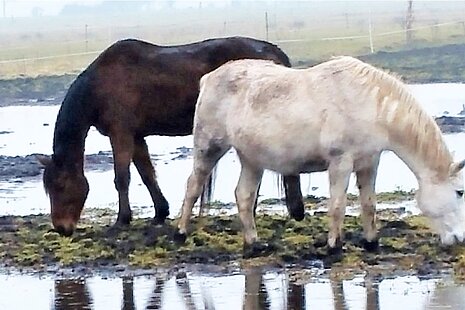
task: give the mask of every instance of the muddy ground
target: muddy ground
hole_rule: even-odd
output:
[[[26,156],[8,156],[0,155],[0,181],[9,181],[19,183],[23,182],[26,179],[37,178],[41,177],[44,168],[37,159],[37,155],[46,155],[44,154],[31,154]],[[113,169],[113,156],[111,151],[101,151],[96,154],[85,155],[85,171],[105,171]],[[186,147],[179,147],[175,152],[171,153],[171,160],[183,159],[184,158],[191,155],[193,149]],[[152,154],[151,157],[152,161],[157,161],[160,155]]]
[[[82,270],[91,269],[106,269],[121,271],[133,269],[178,266],[189,264],[213,264],[225,269],[250,266],[285,267],[334,267],[344,271],[341,275],[353,272],[367,271],[381,274],[410,274],[422,276],[436,276],[446,271],[452,271],[460,281],[465,275],[465,246],[459,245],[446,247],[441,245],[437,237],[429,230],[427,220],[421,216],[406,216],[400,219],[397,211],[378,211],[379,246],[369,251],[364,248],[361,225],[358,217],[346,216],[344,227],[344,240],[342,252],[333,253],[326,245],[328,218],[324,211],[308,214],[301,223],[279,215],[257,214],[257,230],[263,246],[249,257],[244,258],[241,226],[237,216],[211,216],[194,218],[190,233],[184,245],[174,241],[175,221],[169,220],[163,225],[154,225],[150,219],[135,219],[128,229],[116,229],[111,226],[115,219],[113,210],[87,210],[75,234],[71,237],[62,237],[51,230],[49,215],[27,216],[23,217],[11,216],[0,217],[0,267],[45,271],[66,267]],[[308,211],[326,205],[327,200],[310,197],[305,204]],[[386,194],[379,199],[412,199],[412,193],[399,192],[393,196]]]

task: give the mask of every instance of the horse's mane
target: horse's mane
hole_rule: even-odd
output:
[[[449,167],[452,162],[452,156],[447,147],[443,139],[440,129],[432,117],[424,110],[413,96],[406,86],[398,77],[394,76],[352,57],[339,57],[332,60],[338,63],[338,68],[352,72],[361,82],[372,89],[377,88],[377,118],[384,123],[388,131],[391,142],[398,143],[412,150],[425,161],[434,167],[441,177],[445,177],[448,175]]]

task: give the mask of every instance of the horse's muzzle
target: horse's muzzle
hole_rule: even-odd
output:
[[[74,228],[72,227],[66,227],[62,225],[57,225],[54,230],[59,234],[63,236],[70,237],[73,233],[74,232]]]

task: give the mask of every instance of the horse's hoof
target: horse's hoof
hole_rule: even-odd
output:
[[[363,238],[361,242],[364,249],[369,252],[376,252],[379,248],[379,241],[376,239],[372,241],[369,241]]]
[[[173,237],[174,241],[178,244],[184,244],[186,240],[187,236],[185,233],[181,233],[178,231],[176,232],[175,232]]]
[[[152,221],[153,224],[156,225],[161,225],[165,224],[165,219],[167,218],[160,218],[156,216],[155,216]]]
[[[297,221],[301,221],[303,220],[305,216],[305,211],[304,213],[303,209],[301,213],[300,211],[296,213],[290,213],[291,218],[292,218]]]
[[[328,255],[335,256],[337,256],[342,255],[343,251],[343,245],[341,239],[338,238],[336,241],[334,247],[328,246]]]
[[[170,215],[170,210],[168,204],[165,206],[155,208],[155,216],[153,219],[154,222],[158,224],[160,224],[164,223],[166,218]]]
[[[246,258],[251,258],[269,255],[273,250],[273,247],[268,244],[269,243],[260,242],[256,241],[250,245],[244,244],[243,253],[243,257]]]
[[[288,202],[288,210],[290,217],[296,220],[297,221],[301,221],[304,219],[305,215],[304,205],[302,201],[298,201],[297,203],[292,203]]]
[[[114,226],[118,226],[122,227],[129,226],[132,219],[132,215],[126,216],[118,215],[117,219],[114,225]]]
[[[343,251],[342,247],[329,247],[328,250],[328,255],[333,256],[338,256],[342,254],[343,252]]]
[[[117,220],[112,226],[112,228],[122,230],[120,229],[124,229],[130,226],[130,222],[124,221],[119,221]]]

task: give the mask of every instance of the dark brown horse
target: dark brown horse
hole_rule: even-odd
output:
[[[267,59],[286,66],[291,66],[288,57],[276,46],[267,42],[241,37],[212,39],[186,45],[172,46],[159,46],[137,40],[125,40],[117,42],[108,48],[78,76],[69,89],[58,114],[55,126],[52,156],[39,159],[45,167],[43,179],[45,189],[50,197],[52,222],[57,232],[66,235],[71,235],[75,228],[88,194],[89,186],[84,174],[83,161],[85,140],[90,126],[95,126],[99,132],[110,138],[114,158],[115,184],[119,197],[119,208],[117,224],[124,225],[130,224],[131,216],[128,194],[130,176],[129,165],[133,161],[152,198],[155,209],[155,220],[162,223],[169,214],[169,206],[157,183],[154,170],[144,137],[151,135],[164,135],[169,136],[188,135],[192,133],[194,110],[199,91],[199,81],[202,76],[229,61],[246,58]],[[295,176],[284,177],[286,193],[290,193],[287,203],[293,218],[303,218],[303,205],[301,199],[299,178]]]

